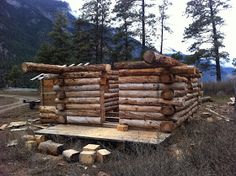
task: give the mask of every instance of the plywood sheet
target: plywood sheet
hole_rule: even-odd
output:
[[[44,134],[57,135],[75,137],[86,139],[103,140],[107,141],[128,142],[146,143],[153,144],[158,144],[165,140],[166,138],[170,136],[170,134],[162,133],[155,131],[130,130],[126,132],[117,131],[116,128],[96,127],[92,126],[72,125],[57,125],[55,126],[40,130],[35,133],[40,134]]]

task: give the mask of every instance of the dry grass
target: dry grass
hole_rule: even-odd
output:
[[[19,101],[15,98],[11,97],[6,97],[0,96],[0,106],[1,106],[14,103],[17,101]]]
[[[215,82],[204,83],[203,87],[204,93],[205,95],[216,96],[222,97],[227,96],[227,97],[235,95],[234,94],[234,83],[235,85],[234,81],[230,80],[229,81],[217,82],[219,83]]]

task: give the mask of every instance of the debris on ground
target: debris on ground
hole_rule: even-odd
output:
[[[96,157],[96,151],[82,151],[79,156],[79,160],[81,164],[88,165],[93,165],[95,161]]]
[[[27,121],[19,121],[17,122],[11,122],[8,126],[8,128],[18,128],[24,126],[28,125],[27,124]]]
[[[13,140],[9,142],[8,141],[7,147],[13,147],[18,145],[18,140]]]
[[[231,97],[229,102],[227,104],[231,106],[234,106],[235,104],[235,97]]]
[[[225,119],[226,121],[230,121],[230,119],[229,118],[222,115],[216,112],[209,108],[206,108],[204,109],[215,115],[214,117],[218,119],[216,120],[220,120]]]
[[[97,175],[98,176],[109,176],[111,175],[107,173],[102,171],[99,171]]]
[[[202,112],[201,115],[202,118],[207,118],[212,116],[212,114],[208,112]]]
[[[99,149],[100,149],[100,145],[94,144],[89,144],[83,147],[83,151],[95,151]]]
[[[60,154],[62,154],[62,153],[64,149],[64,144],[57,143],[52,141],[53,140],[47,140],[49,141],[42,142],[39,144],[38,149],[40,151],[44,153],[46,153],[51,154],[56,156]]]
[[[212,102],[213,102],[213,101],[212,97],[208,96],[205,96],[200,98],[201,103]]]
[[[97,151],[96,161],[101,162],[99,163],[103,163],[108,160],[109,156],[111,153],[111,152],[106,149],[101,149]]]
[[[1,124],[0,130],[5,130],[7,128],[8,124],[3,124],[2,126]]]

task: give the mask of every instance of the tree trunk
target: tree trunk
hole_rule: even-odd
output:
[[[216,79],[219,83],[222,80],[221,75],[220,57],[219,54],[219,43],[218,39],[217,34],[216,24],[214,18],[215,17],[213,8],[213,4],[212,0],[209,0],[210,11],[211,17],[212,29],[213,35],[214,51],[215,55],[216,69]]]
[[[146,41],[145,36],[146,38],[145,34],[146,36],[145,31],[145,2],[146,1],[142,0],[142,49],[144,53],[145,49],[145,39]]]
[[[127,23],[125,19],[125,59],[127,62],[128,58],[128,32]]]
[[[163,40],[164,36],[164,19],[162,16],[161,21],[161,41],[160,50],[160,54],[164,53],[163,52],[163,42],[164,38]]]

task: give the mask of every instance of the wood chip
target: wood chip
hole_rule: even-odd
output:
[[[8,124],[3,124],[0,128],[0,130],[5,130],[7,128]]]

